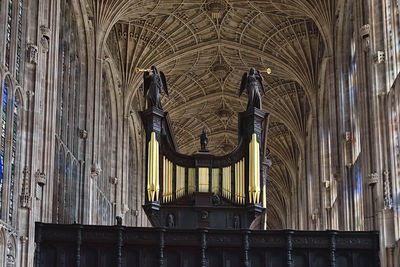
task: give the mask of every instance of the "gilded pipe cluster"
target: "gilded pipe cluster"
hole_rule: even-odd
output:
[[[209,192],[209,168],[200,168],[198,169],[199,173],[199,192]]]
[[[239,204],[245,204],[245,158],[242,159],[242,160],[236,163],[235,164],[235,202]]]
[[[158,142],[156,138],[155,132],[151,132],[151,138],[148,144],[148,166],[147,185],[148,197],[149,201],[153,202],[154,201],[158,201],[159,195],[159,146]]]
[[[176,198],[180,198],[180,197],[184,196],[185,192],[185,168],[180,166],[176,166]]]
[[[250,141],[249,148],[249,202],[253,204],[261,202],[260,201],[260,193],[261,189],[260,182],[260,147],[258,142],[257,141],[257,137],[255,133],[253,133],[251,143]]]
[[[169,202],[173,200],[173,163],[170,161],[164,156],[163,159],[163,202]]]
[[[220,169],[218,168],[213,168],[212,171],[212,192],[215,194],[219,194],[220,186]]]
[[[231,200],[231,166],[227,166],[229,167],[224,167],[222,170],[222,193],[223,197],[227,198],[227,199]]]
[[[188,171],[188,193],[191,194],[195,192],[196,192],[196,185],[195,172],[195,168],[189,168]]]

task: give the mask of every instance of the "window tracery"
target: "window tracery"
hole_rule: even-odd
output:
[[[58,207],[54,207],[54,212],[53,221],[60,223],[71,223],[78,221],[77,214],[77,192],[80,174],[80,169],[78,148],[79,142],[79,130],[78,123],[80,87],[79,81],[80,65],[78,54],[77,27],[76,20],[72,10],[67,1],[63,1],[61,7],[60,29],[59,36],[59,72],[60,76],[57,93],[56,138],[57,143],[55,156],[56,168],[55,172],[56,178],[54,199]]]

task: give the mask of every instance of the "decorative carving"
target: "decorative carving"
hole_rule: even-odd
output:
[[[50,246],[61,253],[66,254],[72,249],[64,244],[76,244],[76,247],[83,246],[82,239],[93,244],[91,248],[96,252],[116,260],[121,257],[122,244],[126,253],[137,253],[137,247],[147,246],[151,244],[154,249],[142,250],[141,255],[143,260],[153,257],[153,264],[144,264],[140,266],[158,266],[158,260],[163,259],[164,267],[168,263],[175,262],[175,255],[164,251],[166,244],[180,252],[180,259],[177,266],[186,266],[181,264],[189,258],[191,262],[196,262],[203,266],[213,267],[223,265],[208,260],[207,249],[212,247],[216,251],[225,249],[229,243],[229,249],[241,254],[234,257],[239,260],[236,266],[245,266],[247,260],[251,261],[251,254],[245,255],[254,249],[256,253],[261,250],[269,252],[278,250],[282,253],[269,253],[268,257],[275,262],[285,263],[284,267],[293,265],[295,255],[305,256],[306,262],[313,262],[316,249],[318,254],[323,256],[327,264],[318,266],[340,266],[335,261],[337,251],[346,251],[346,257],[342,257],[342,263],[349,259],[347,266],[356,258],[365,262],[372,262],[379,251],[377,244],[379,240],[379,232],[348,232],[324,231],[254,231],[250,230],[236,231],[221,229],[214,229],[210,232],[206,229],[182,229],[178,231],[164,227],[156,228],[149,228],[144,232],[143,228],[129,227],[124,228],[111,226],[100,227],[93,225],[62,225],[37,223],[35,232],[36,252],[35,257],[43,262],[50,260],[52,256],[43,249],[43,245]],[[251,262],[252,267],[265,266],[265,261],[255,261]],[[81,249],[82,260],[90,255],[87,250]],[[117,250],[103,250],[111,244],[115,244]],[[227,253],[226,259],[232,260],[232,256]],[[360,254],[360,250],[369,252]],[[194,248],[198,249],[197,253]],[[120,266],[116,264],[112,266]]]
[[[220,19],[223,13],[227,8],[227,3],[223,0],[210,0],[206,2],[205,9],[211,13],[211,17],[214,19]]]
[[[203,152],[209,151],[207,150],[208,138],[207,133],[205,128],[204,127],[202,133],[200,137],[201,151],[205,151]]]
[[[212,197],[212,203],[214,206],[218,206],[221,205],[221,198],[216,194],[215,193]]]
[[[240,216],[238,215],[234,215],[233,220],[233,228],[236,229],[240,229]]]
[[[164,254],[165,242],[165,238],[164,231],[166,230],[162,230],[160,231],[159,244],[159,259],[160,267],[164,267],[164,260],[165,256]]]
[[[200,212],[202,213],[199,215],[201,215],[201,219],[203,220],[207,220],[208,218],[208,214],[209,216],[208,211],[204,210]]]
[[[23,173],[22,189],[21,194],[24,195],[29,195],[30,191],[30,185],[29,187],[30,181],[31,172],[29,167],[27,166],[25,166],[22,173]]]
[[[260,91],[261,89],[265,94],[265,90],[263,84],[263,78],[259,71],[257,71],[253,68],[251,68],[248,75],[246,71],[244,74],[243,73],[239,94],[239,98],[245,89],[246,89],[248,95],[248,99],[247,110],[249,110],[253,108],[254,107],[260,109],[262,109],[262,107]]]
[[[46,176],[44,172],[42,172],[38,169],[35,173],[35,179],[37,183],[41,186],[45,185],[46,183]]]
[[[33,64],[37,64],[38,60],[38,47],[35,45],[31,43],[28,43],[27,46],[27,62]]]
[[[31,196],[28,194],[23,194],[21,195],[20,196],[20,204],[22,208],[25,208],[30,209],[31,207]]]
[[[350,131],[346,131],[345,135],[345,139],[346,143],[351,143],[352,141],[352,135]]]
[[[384,189],[384,209],[392,209],[393,207],[393,201],[391,189],[391,182],[390,178],[389,171],[385,170],[383,173]]]
[[[364,25],[360,28],[360,36],[362,39],[362,43],[364,51],[367,52],[370,48],[370,25],[368,24]]]
[[[360,34],[361,38],[364,38],[370,35],[370,25],[368,24],[364,24],[366,25],[362,25],[360,28]]]
[[[79,129],[79,137],[84,140],[86,140],[88,136],[88,132],[87,131],[83,129]]]
[[[175,218],[174,214],[170,213],[169,213],[167,217],[167,227],[171,228],[175,227]]]
[[[316,224],[318,221],[320,217],[320,214],[318,209],[314,210],[314,211],[311,216],[311,218],[314,224]]]
[[[128,204],[124,203],[122,205],[122,213],[125,214],[126,212],[130,210]]]
[[[164,74],[162,71],[158,72],[157,68],[154,66],[151,67],[152,74],[150,74],[149,70],[144,70],[144,76],[143,74],[144,82],[144,95],[147,101],[148,107],[148,108],[152,107],[156,107],[162,110],[160,98],[161,92],[163,89],[167,95],[168,97],[168,91],[167,82]],[[143,70],[137,69],[141,72]]]
[[[101,171],[102,171],[100,167],[96,164],[97,165],[92,165],[91,170],[90,177],[94,179],[95,178],[99,175]]]
[[[49,49],[49,44],[50,40],[51,30],[47,27],[43,25],[41,26],[40,27],[41,37],[40,41],[43,51],[43,52],[47,53]]]
[[[117,227],[118,226],[122,226],[122,217],[120,216],[116,216]]]
[[[114,185],[116,185],[118,182],[118,178],[116,177],[110,177],[110,183]]]
[[[379,182],[379,175],[376,173],[372,173],[368,175],[368,179],[367,181],[368,185],[372,186]]]
[[[208,232],[207,230],[203,230],[202,232],[201,241],[201,267],[206,267],[208,263],[208,261],[206,255],[207,244],[206,233]],[[208,216],[208,213],[207,214]]]
[[[28,97],[29,98],[33,97],[35,94],[32,90],[28,90],[27,89],[26,94]]]
[[[243,237],[244,251],[244,265],[245,267],[249,267],[250,266],[249,255],[249,250],[250,246],[249,239],[249,235],[248,235],[250,231],[246,231]]]
[[[15,266],[15,257],[16,251],[15,253],[15,248],[11,240],[8,240],[7,245],[7,256],[6,254],[7,262],[7,267],[10,266]]]
[[[374,60],[376,64],[380,64],[385,62],[385,52],[383,51],[377,51],[375,55]]]
[[[20,238],[22,245],[25,245],[28,240],[28,237],[24,236],[20,236]]]

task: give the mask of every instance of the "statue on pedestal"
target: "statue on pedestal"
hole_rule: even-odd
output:
[[[166,79],[164,74],[162,71],[158,72],[157,68],[153,65],[150,70],[148,69],[142,70],[137,68],[137,71],[145,71],[143,76],[144,80],[144,93],[148,106],[148,108],[152,107],[156,107],[162,109],[161,105],[161,101],[160,96],[163,89],[168,97],[168,89]],[[149,74],[151,70],[152,74]]]
[[[205,152],[209,150],[207,150],[208,138],[207,133],[205,128],[204,127],[202,133],[200,137],[201,151]]]
[[[243,74],[241,83],[240,87],[239,96],[240,97],[245,89],[247,90],[248,98],[247,110],[248,110],[254,107],[260,109],[262,109],[262,103],[261,99],[260,90],[262,90],[265,94],[265,90],[263,84],[263,78],[259,71],[257,71],[253,68],[251,68],[249,74],[246,72]]]

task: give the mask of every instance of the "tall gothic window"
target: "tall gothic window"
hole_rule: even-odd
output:
[[[387,53],[385,61],[387,62],[388,72],[388,83],[391,85],[394,81],[396,77],[400,70],[400,17],[399,10],[400,2],[397,0],[385,0],[385,20],[386,38],[386,43]]]
[[[4,36],[0,39],[3,40],[1,45],[4,52],[1,62],[8,73],[0,85],[0,97],[1,101],[0,110],[1,117],[0,142],[0,218],[10,224],[14,224],[14,216],[16,212],[15,205],[17,192],[18,162],[18,134],[20,130],[20,107],[22,99],[20,97],[18,86],[14,81],[20,82],[20,75],[22,63],[23,16],[23,0],[6,0],[1,5],[6,9],[4,11],[6,24],[0,26],[3,27]]]
[[[351,194],[354,212],[354,224],[355,230],[363,230],[364,225],[363,190],[362,159],[361,158],[360,122],[359,105],[359,87],[357,79],[357,74],[358,70],[356,48],[356,35],[354,29],[350,41],[350,65],[348,73],[348,79],[350,111],[351,134],[352,146],[352,162],[353,164],[352,169]]]
[[[17,167],[18,137],[20,121],[19,112],[20,114],[20,96],[9,76],[7,76],[3,85],[1,98],[2,103],[1,108],[1,122],[0,145],[0,215],[2,220],[6,221],[10,224],[14,224],[15,206],[16,185]],[[12,144],[10,146],[6,144]]]
[[[0,214],[2,214],[3,208],[3,188],[5,184],[5,174],[6,174],[5,170],[7,165],[5,164],[6,154],[6,145],[7,121],[7,110],[8,104],[7,102],[8,98],[8,94],[10,87],[11,83],[9,78],[8,76],[5,80],[3,88],[2,96],[1,115],[1,125],[0,148],[0,188],[1,194],[0,201]]]
[[[56,148],[55,157],[55,169],[54,173],[55,177],[54,200],[55,204],[53,212],[53,221],[57,223],[71,223],[78,221],[77,214],[77,208],[78,187],[80,170],[80,166],[78,158],[78,145],[79,141],[78,130],[79,99],[80,93],[79,79],[80,69],[80,62],[78,54],[78,40],[76,20],[69,3],[66,0],[62,2],[61,9],[59,40],[59,65],[59,78],[57,96]]]
[[[7,71],[11,69],[14,71],[15,69],[15,79],[20,83],[20,76],[22,60],[22,48],[23,26],[23,0],[7,0],[5,4],[6,4],[6,24],[1,26],[4,30],[4,37],[0,39],[1,40],[5,40],[3,44],[5,49],[4,59],[2,59],[2,63],[4,63],[4,66]]]
[[[96,181],[97,183],[97,209],[98,211],[96,220],[98,224],[108,224],[112,223],[112,218],[111,214],[112,210],[111,193],[113,187],[111,183],[112,177],[113,177],[111,169],[112,163],[111,161],[113,152],[112,147],[112,123],[110,94],[109,91],[105,73],[103,73],[102,105],[102,110],[101,127],[102,131],[101,140],[101,150],[102,158],[101,165],[102,171]]]
[[[22,50],[22,33],[23,5],[23,0],[19,0],[18,9],[18,16],[17,33],[16,60],[15,64],[16,78],[18,82],[20,82],[21,74],[20,76],[21,68],[21,60],[22,54],[21,56]]]
[[[7,70],[8,70],[10,66],[11,56],[11,52],[12,32],[13,12],[13,2],[12,0],[8,0],[7,17],[6,29],[5,48],[5,66]]]

